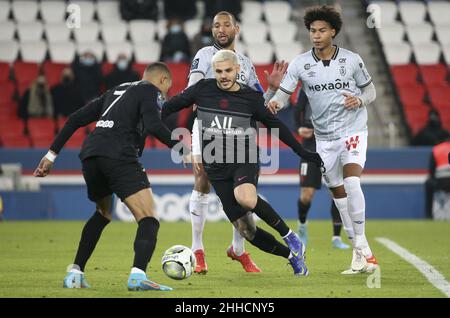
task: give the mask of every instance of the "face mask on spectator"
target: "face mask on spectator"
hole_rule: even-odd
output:
[[[90,66],[94,65],[95,62],[95,58],[90,56],[82,56],[80,59],[81,64],[85,66]]]
[[[175,24],[170,27],[170,32],[173,33],[178,33],[182,31],[182,29],[181,25],[177,24]]]
[[[118,60],[117,64],[117,68],[122,71],[126,70],[128,67],[128,60],[124,59],[119,59],[121,60]]]

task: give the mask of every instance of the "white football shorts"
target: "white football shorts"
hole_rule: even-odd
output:
[[[368,134],[366,130],[347,137],[343,137],[336,140],[329,141],[323,140],[316,140],[316,148],[323,161],[326,170],[323,174],[323,181],[328,188],[334,188],[343,184],[343,166],[350,163],[355,163],[364,168],[366,158]]]

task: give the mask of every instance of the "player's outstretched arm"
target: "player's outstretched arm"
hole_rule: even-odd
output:
[[[41,160],[34,173],[34,177],[44,177],[49,174],[50,171],[57,156],[65,144],[77,129],[87,125],[100,117],[101,109],[103,102],[103,94],[100,98],[95,99],[74,113],[70,115],[67,121],[59,133],[54,140],[48,152]]]
[[[257,111],[255,115],[256,119],[263,123],[267,127],[271,129],[275,128],[279,130],[279,139],[287,145],[298,155],[307,161],[314,163],[319,167],[323,167],[323,162],[318,153],[309,151],[302,146],[294,137],[289,129],[277,118],[266,109],[262,106],[257,107]]]
[[[161,115],[162,120],[165,121],[168,116],[185,108],[189,107],[195,103],[195,97],[198,86],[204,81],[200,79],[200,81],[193,85],[187,88],[181,93],[173,97],[169,100],[164,103],[162,108]]]
[[[146,107],[146,111],[143,115],[143,122],[147,133],[155,137],[160,141],[170,148],[174,148],[176,145],[181,144],[180,153],[183,156],[187,156],[190,152],[189,148],[182,142],[176,139],[172,139],[172,135],[170,130],[164,123],[160,117],[157,105]]]

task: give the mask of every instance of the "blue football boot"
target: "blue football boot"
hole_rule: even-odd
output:
[[[68,272],[63,281],[63,287],[66,288],[90,288],[90,286],[87,282],[84,277],[84,274],[71,272]]]
[[[133,273],[129,275],[128,284],[128,290],[131,291],[145,291],[149,290],[162,291],[169,291],[174,290],[170,287],[158,284],[149,280],[145,274],[139,273]]]
[[[294,275],[299,276],[307,276],[309,273],[307,268],[305,264],[305,245],[301,242],[296,233],[292,232],[284,238],[283,238],[286,243],[291,251],[292,256],[289,261],[294,271]]]
[[[333,237],[332,242],[332,244],[333,248],[340,249],[349,249],[350,247],[350,246],[342,241],[341,237]]]

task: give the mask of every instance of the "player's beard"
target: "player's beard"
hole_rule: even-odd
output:
[[[223,49],[229,48],[229,47],[233,42],[235,38],[235,35],[227,35],[228,40],[225,43],[221,43],[218,38],[218,35],[217,37],[215,41],[217,42],[215,43],[218,43],[220,47],[225,48]]]
[[[230,86],[228,88],[224,87],[220,81],[219,80],[219,85],[220,89],[227,91],[228,91],[233,88],[236,82],[237,82],[237,78],[235,76],[235,78],[232,82]]]

